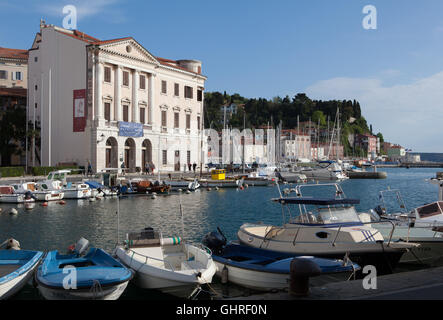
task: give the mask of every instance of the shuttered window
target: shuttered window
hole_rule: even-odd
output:
[[[111,81],[111,68],[109,67],[105,67],[104,70],[104,82],[110,83]]]
[[[162,79],[161,93],[166,94],[167,92],[167,82],[163,80]]]
[[[140,121],[141,123],[145,123],[145,109],[144,107],[140,107]]]
[[[129,120],[129,106],[127,105],[123,105],[123,121],[128,122]]]
[[[123,85],[125,86],[129,86],[129,72],[125,71],[123,71]]]
[[[179,128],[179,114],[180,113],[176,112],[174,114],[174,128]]]
[[[185,98],[187,98],[192,99],[193,97],[193,88],[188,86],[185,86]]]
[[[180,84],[176,83],[174,85],[174,94],[175,96],[179,96],[179,85]]]
[[[111,110],[110,110],[111,108],[110,103],[104,103],[105,115],[105,120],[110,121],[111,119]]]
[[[167,123],[166,115],[167,115],[165,110],[163,110],[161,116],[161,123],[163,127],[166,127]]]
[[[186,129],[190,129],[191,116],[192,115],[188,114],[186,116]]]
[[[140,75],[139,80],[140,85],[140,89],[145,89],[146,87],[145,77],[144,75]]]

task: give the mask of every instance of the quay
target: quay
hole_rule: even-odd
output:
[[[227,300],[401,300],[418,300],[430,300],[443,299],[443,267],[435,267],[437,268],[424,269],[416,271],[403,272],[380,276],[376,278],[377,289],[364,289],[363,284],[364,279],[360,280],[349,281],[330,283],[323,286],[311,287],[308,297],[299,297],[291,296],[287,291],[282,291],[271,293],[254,294],[247,297],[238,297]]]

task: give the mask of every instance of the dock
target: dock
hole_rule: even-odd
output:
[[[231,300],[400,300],[430,300],[443,299],[443,267],[438,267],[420,270],[396,273],[377,277],[376,281],[377,289],[364,289],[363,284],[364,279],[360,280],[330,283],[323,286],[315,287],[311,287],[309,296],[305,297],[295,297],[284,291],[269,293],[256,294],[245,297],[234,298]]]

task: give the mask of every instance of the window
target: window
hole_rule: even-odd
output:
[[[176,83],[174,85],[174,94],[175,96],[179,96],[179,85],[180,84]]]
[[[144,75],[140,75],[139,77],[140,89],[146,89],[145,75],[144,77]]]
[[[191,116],[192,115],[188,114],[186,116],[186,129],[190,129]]]
[[[129,72],[125,71],[123,71],[123,85],[125,86],[129,86]]]
[[[193,97],[193,88],[188,86],[185,86],[185,98],[187,98],[192,99]]]
[[[200,116],[197,116],[197,130],[201,130],[200,127]]]
[[[38,57],[34,57],[34,62],[37,62],[38,61]]]
[[[167,82],[163,80],[162,79],[161,93],[166,94],[167,94]]]
[[[174,128],[179,128],[179,114],[180,113],[176,112],[174,114]]]
[[[0,70],[0,79],[7,79],[7,71],[3,70]]]
[[[36,104],[35,102],[35,108],[39,107],[38,106],[37,102]]]
[[[20,72],[14,72],[10,73],[12,74],[12,80],[22,80],[22,73]]]
[[[105,67],[104,70],[104,82],[110,83],[111,81],[111,68],[109,67]]]
[[[167,121],[166,117],[167,115],[165,110],[163,110],[161,114],[161,123],[163,127],[166,127],[167,125]]]
[[[110,103],[104,103],[105,120],[110,121],[111,119],[111,108]]]
[[[38,89],[38,86],[36,84],[35,86],[35,91],[39,90]]]
[[[145,109],[144,107],[140,107],[140,121],[141,123],[145,123]]]
[[[202,95],[202,90],[197,90],[197,101],[202,101],[203,93]]]
[[[191,163],[191,151],[188,150],[187,153],[187,162],[188,164]]]
[[[123,121],[128,122],[129,120],[129,106],[127,105],[123,105]]]
[[[162,150],[162,163],[163,165],[167,165],[167,150]]]

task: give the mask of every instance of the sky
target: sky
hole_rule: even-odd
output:
[[[442,126],[443,112],[443,1],[439,0],[287,0],[264,1],[258,0],[217,1],[205,0],[170,1],[132,0],[71,0],[67,1],[33,0],[10,1],[0,0],[0,47],[30,49],[41,18],[49,24],[63,26],[63,6],[70,4],[77,8],[77,29],[102,40],[131,36],[156,56],[173,59],[196,59],[203,62],[202,71],[207,77],[206,91],[237,93],[248,98],[291,96],[304,91],[311,99],[358,99],[368,124],[372,124],[374,133],[382,132],[386,141],[399,144],[416,152],[443,152]],[[369,12],[362,9],[371,4],[376,10],[376,19],[369,21],[374,29],[364,28],[363,22],[368,20]]]

